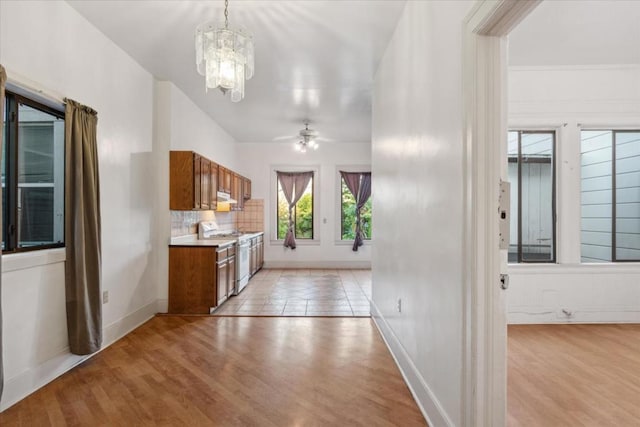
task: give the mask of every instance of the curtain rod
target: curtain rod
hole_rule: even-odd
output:
[[[7,68],[6,67],[7,79],[7,89],[11,90],[12,88],[27,92],[27,94],[21,93],[23,95],[33,94],[45,101],[44,104],[53,104],[57,107],[64,107],[65,105],[64,96],[52,90],[44,88],[36,82]]]

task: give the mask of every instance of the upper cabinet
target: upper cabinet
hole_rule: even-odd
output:
[[[219,164],[218,181],[218,191],[226,193],[231,193],[232,179],[232,172],[228,169],[220,165]]]
[[[251,199],[251,180],[248,179],[243,177],[243,196],[244,200],[248,200]]]
[[[251,181],[224,167],[192,151],[170,151],[170,210],[215,210],[217,206],[217,191],[228,193],[239,202],[234,206],[234,210],[242,210],[244,206],[244,200],[250,198],[251,190]]]

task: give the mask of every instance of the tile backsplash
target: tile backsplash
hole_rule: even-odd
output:
[[[177,237],[197,233],[197,226],[200,221],[217,221],[220,231],[231,231],[236,229],[236,212],[193,211],[171,211],[171,237]]]
[[[237,212],[237,229],[244,232],[257,231],[264,231],[264,199],[249,199],[244,204],[244,210]]]

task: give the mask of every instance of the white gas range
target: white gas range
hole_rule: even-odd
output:
[[[236,252],[236,283],[234,287],[234,295],[238,295],[247,285],[250,277],[250,244],[251,234],[233,233],[218,230],[218,225],[213,221],[204,221],[199,223],[198,230],[198,240],[222,240],[227,241],[232,240],[236,240],[237,249]]]

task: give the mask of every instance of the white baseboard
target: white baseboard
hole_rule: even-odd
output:
[[[168,299],[157,299],[157,305],[156,312],[159,313],[168,313]]]
[[[5,380],[4,390],[0,407],[0,413],[68,371],[106,348],[154,316],[159,304],[154,300],[134,312],[103,328],[103,344],[101,350],[91,355],[83,356],[71,354],[68,347],[44,362],[13,377]]]
[[[454,425],[450,418],[420,373],[404,348],[384,318],[379,311],[375,303],[371,302],[371,315],[402,375],[416,402],[427,422],[429,426],[435,427],[442,426],[453,427]]]
[[[371,261],[265,261],[264,268],[267,269],[371,269]]]
[[[580,323],[592,324],[601,323],[640,323],[640,309],[634,306],[622,307],[595,307],[580,309],[570,309],[570,315],[565,314],[562,309],[558,309],[536,306],[515,306],[509,308],[507,316],[508,324],[557,324]]]

